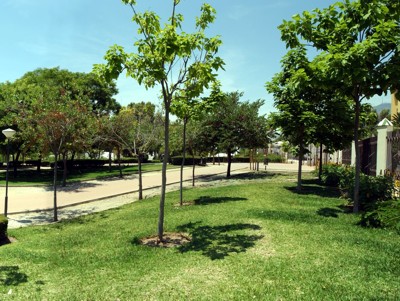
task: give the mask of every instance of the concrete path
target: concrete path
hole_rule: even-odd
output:
[[[120,206],[124,204],[136,201],[138,197],[138,176],[136,175],[121,179],[117,178],[102,180],[96,180],[79,183],[71,184],[64,188],[58,187],[57,198],[60,220],[104,210]],[[53,187],[14,187],[10,186],[8,193],[9,198],[8,207],[9,228],[15,228],[28,225],[48,223],[52,221],[53,197]],[[210,165],[202,167],[196,167],[196,182],[200,184],[211,180],[214,181],[225,179],[227,164],[215,165]],[[156,195],[160,193],[161,178],[161,172],[148,172],[143,174],[143,179],[144,197]],[[179,185],[180,173],[179,169],[167,170],[167,183],[169,191],[179,189]],[[267,170],[272,171],[278,171],[295,172],[297,168],[297,164],[276,164],[272,163],[268,165]],[[232,174],[244,173],[250,171],[249,164],[234,163],[232,166]],[[192,170],[189,166],[184,169],[184,186],[186,187],[191,185]],[[312,171],[315,167],[303,166],[303,172]],[[0,187],[0,195],[5,195],[5,187]],[[264,166],[260,164],[260,169],[264,171]],[[2,214],[4,209],[0,204]]]

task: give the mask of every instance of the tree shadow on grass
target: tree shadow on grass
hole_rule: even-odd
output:
[[[16,286],[20,284],[28,282],[28,277],[25,273],[21,273],[18,266],[0,266],[0,285],[11,286]]]
[[[199,198],[194,200],[194,204],[197,205],[208,205],[212,204],[229,202],[234,201],[242,201],[247,200],[247,198],[237,197],[216,197],[204,196],[200,196]]]
[[[317,210],[317,214],[324,217],[330,217],[337,218],[340,216],[337,214],[342,213],[344,213],[343,210],[338,209],[336,208],[332,208],[327,207],[323,208],[319,208],[321,209]]]
[[[186,232],[190,234],[192,238],[190,242],[179,247],[178,250],[182,253],[193,251],[200,251],[203,255],[208,257],[212,260],[223,259],[231,253],[239,253],[244,252],[249,248],[254,246],[256,241],[261,239],[264,235],[253,235],[245,234],[246,230],[261,230],[260,226],[252,224],[246,224],[242,223],[217,226],[201,226],[201,222],[192,223],[192,222],[178,227],[178,231]]]
[[[323,222],[317,218],[316,218],[315,214],[311,213],[307,211],[303,211],[297,210],[298,211],[266,210],[252,209],[247,211],[247,215],[248,214],[257,218],[268,220],[274,220],[291,223],[319,224]]]
[[[285,189],[294,193],[302,195],[316,195],[322,197],[333,198],[337,198],[341,196],[340,191],[338,188],[334,187],[330,187],[315,185],[304,185],[303,183],[301,191],[297,191],[296,187],[290,186],[286,186]]]
[[[212,182],[220,180],[254,180],[261,179],[272,178],[280,174],[268,172],[263,171],[259,171],[261,172],[250,172],[237,174],[233,174],[228,178],[227,179],[225,172],[224,174],[212,175],[200,176],[196,178],[196,181],[201,182],[207,183],[208,182]]]

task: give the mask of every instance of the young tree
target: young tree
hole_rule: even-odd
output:
[[[281,131],[286,140],[297,147],[298,163],[298,171],[297,190],[301,190],[301,182],[302,162],[306,149],[306,145],[311,142],[321,118],[315,111],[315,105],[318,101],[317,93],[312,88],[311,80],[312,70],[311,66],[306,56],[306,52],[303,47],[299,47],[289,51],[282,60],[282,71],[274,76],[271,82],[266,83],[267,91],[273,94],[275,102],[274,104],[280,113],[274,115],[274,123]]]
[[[72,99],[65,95],[52,93],[51,95],[47,94],[44,98],[36,100],[32,108],[33,115],[23,123],[23,128],[28,127],[34,127],[36,132],[36,136],[43,141],[43,150],[50,149],[54,156],[54,166],[53,189],[54,195],[53,199],[54,205],[54,221],[58,221],[57,207],[57,174],[58,166],[57,161],[62,150],[69,144],[73,143],[76,138],[85,135],[88,127],[85,126],[89,120],[90,110],[87,102],[79,99]]]
[[[221,96],[220,90],[220,86],[217,81],[213,86],[213,90],[209,97],[205,97],[200,99],[194,99],[190,98],[190,92],[187,96],[185,91],[191,91],[191,87],[186,87],[181,93],[177,94],[174,101],[171,106],[171,112],[175,115],[182,120],[183,125],[182,136],[183,143],[182,144],[182,159],[180,171],[180,206],[184,205],[183,204],[183,168],[185,164],[186,148],[186,131],[189,120],[194,119],[198,119],[203,113],[211,111],[214,106],[217,102]]]
[[[378,94],[387,93],[388,90],[395,91],[399,88],[399,78],[398,65],[400,61],[398,46],[400,35],[399,19],[400,13],[400,5],[399,1],[383,0],[359,0],[353,1],[346,0],[338,2],[324,9],[316,9],[311,12],[305,12],[301,15],[295,15],[292,20],[283,22],[279,27],[282,39],[288,47],[295,48],[304,43],[308,43],[319,51],[325,54],[323,64],[326,76],[329,80],[328,88],[336,91],[346,99],[352,98],[354,106],[354,140],[358,146],[360,119],[360,110],[362,100]],[[354,212],[359,212],[360,149],[356,146],[356,166],[354,196]]]
[[[138,32],[141,37],[135,42],[136,53],[126,53],[122,46],[114,45],[105,54],[106,65],[95,65],[96,72],[107,79],[115,79],[124,71],[148,89],[160,84],[165,113],[164,120],[164,157],[162,171],[162,181],[159,211],[158,232],[159,241],[163,241],[164,225],[164,209],[166,186],[166,171],[169,152],[169,134],[170,110],[175,94],[188,86],[192,87],[190,91],[185,91],[186,95],[192,99],[199,97],[205,88],[209,88],[209,83],[215,80],[217,70],[223,67],[223,60],[216,55],[221,42],[219,37],[208,38],[204,32],[214,20],[216,12],[214,8],[207,4],[202,4],[200,17],[196,18],[194,34],[183,31],[183,15],[177,12],[180,1],[172,0],[172,8],[168,23],[162,25],[159,17],[154,11],[148,11],[141,13],[136,10],[136,0],[123,0],[124,3],[130,6],[133,12],[133,21],[138,25]]]

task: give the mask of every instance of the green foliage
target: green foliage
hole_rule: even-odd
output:
[[[332,164],[327,164],[322,166],[321,183],[324,185],[338,187],[341,180],[345,176],[348,171],[348,167],[342,165]]]
[[[7,235],[8,221],[7,217],[6,217],[2,214],[0,214],[0,242],[5,240],[6,238],[7,240]]]
[[[284,162],[284,158],[280,155],[276,154],[268,154],[267,157],[269,163],[280,163]]]
[[[185,157],[185,165],[193,165],[193,162],[197,165],[201,163],[202,158],[198,156],[195,156],[194,158],[191,156],[187,157]],[[170,158],[170,161],[172,165],[182,165],[183,156],[175,156]]]
[[[360,207],[361,210],[370,210],[376,203],[386,201],[392,199],[393,192],[394,186],[393,178],[389,176],[369,176],[362,173],[361,172],[360,177],[359,197]],[[339,186],[344,195],[349,198],[353,201],[354,192],[355,172],[355,168],[348,168],[342,173],[340,181]]]
[[[383,228],[394,229],[400,234],[400,200],[392,200],[376,203],[373,209],[366,212],[362,215],[360,223],[362,226],[369,227]]]

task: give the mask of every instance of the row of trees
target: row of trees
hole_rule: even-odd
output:
[[[164,149],[163,138],[163,128],[165,121],[161,111],[157,110],[155,105],[149,102],[132,103],[122,108],[112,96],[117,92],[114,82],[103,82],[92,74],[75,73],[57,68],[39,69],[28,73],[14,82],[1,84],[0,95],[2,108],[0,122],[2,127],[12,127],[18,131],[12,142],[13,151],[16,155],[15,166],[21,153],[25,158],[38,159],[40,169],[40,160],[52,152],[55,163],[60,159],[63,163],[63,187],[66,183],[68,167],[67,160],[71,160],[78,154],[86,153],[94,157],[104,152],[116,153],[119,160],[123,151],[137,157],[139,169],[139,199],[142,199],[142,184],[141,165],[145,153],[158,153]],[[181,118],[172,124],[173,133],[172,140],[173,150],[181,155],[188,149],[193,156],[197,154],[205,156],[217,152],[227,152],[229,159],[234,151],[242,147],[264,146],[268,140],[263,135],[266,129],[265,118],[257,115],[262,102],[240,102],[241,92],[223,93],[216,89],[206,98],[200,99],[191,105],[186,102],[175,102],[172,111]],[[54,188],[54,220],[57,220],[57,172],[58,164],[55,164],[53,184]],[[257,145],[249,137],[260,137]],[[187,112],[183,114],[183,106],[187,106]],[[230,163],[226,174],[230,176]]]
[[[287,139],[299,147],[300,159],[304,149],[304,144],[311,142],[320,142],[335,150],[351,140],[348,134],[351,120],[353,133],[352,139],[357,142],[362,134],[360,130],[362,123],[363,109],[362,100],[378,95],[399,91],[399,67],[400,55],[398,44],[400,37],[400,5],[397,1],[383,0],[359,0],[355,1],[343,0],[323,9],[316,9],[311,12],[305,11],[300,15],[296,15],[289,21],[284,21],[279,27],[282,39],[289,50],[282,62],[282,70],[266,86],[268,91],[274,95],[275,105],[279,111],[275,119]],[[359,207],[360,151],[357,146],[354,198],[354,211],[358,213]],[[301,178],[299,178],[299,189],[301,184]]]

